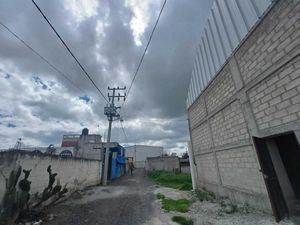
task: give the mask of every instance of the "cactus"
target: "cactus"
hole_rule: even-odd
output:
[[[52,190],[52,195],[54,195],[60,192],[62,188],[61,184],[60,186],[60,181],[61,180],[57,179],[57,184]]]
[[[0,225],[13,225],[18,217],[31,212],[33,208],[40,206],[38,210],[42,210],[46,206],[53,203],[63,197],[66,192],[68,192],[67,187],[66,189],[67,184],[62,187],[59,180],[57,180],[57,184],[53,187],[57,173],[52,174],[51,165],[49,165],[47,169],[49,175],[49,179],[48,186],[44,190],[40,196],[37,195],[34,199],[39,201],[32,204],[28,204],[30,197],[31,181],[28,180],[29,175],[30,177],[31,170],[23,170],[24,176],[23,180],[19,180],[22,170],[20,165],[16,170],[12,170],[10,174],[8,179],[6,179],[6,189],[2,201],[0,205]]]
[[[23,170],[24,175],[24,179],[20,180],[19,185],[20,190],[19,197],[19,207],[20,209],[24,209],[25,206],[27,206],[27,202],[29,201],[30,196],[29,192],[31,187],[31,182],[27,180],[30,174],[31,170]]]
[[[12,170],[11,172],[8,179],[6,179],[6,188],[2,201],[2,209],[0,215],[0,224],[13,224],[19,215],[21,211],[23,211],[29,199],[30,183],[27,179],[29,177],[30,173],[31,170],[25,171],[27,170],[23,170],[24,174],[25,174],[25,178],[19,182],[19,188],[21,182],[26,185],[24,191],[23,189],[17,190],[16,186],[18,182],[22,169],[20,165],[17,170],[18,171]]]
[[[47,171],[49,175],[49,180],[48,185],[44,190],[41,197],[41,201],[36,205],[38,206],[43,202],[47,200],[51,197],[57,194],[58,194],[58,198],[63,197],[63,194],[67,192],[66,185],[64,187],[61,191],[62,187],[60,184],[59,180],[57,180],[57,184],[54,188],[53,185],[55,181],[55,177],[57,176],[57,173],[52,174],[52,172],[51,165],[49,165],[47,169]]]

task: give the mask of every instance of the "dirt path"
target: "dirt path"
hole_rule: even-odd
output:
[[[134,176],[128,175],[111,182],[108,186],[104,187],[100,186],[91,188],[80,193],[73,195],[70,199],[47,210],[47,214],[53,214],[57,216],[53,220],[42,224],[53,225],[134,225],[161,225],[159,224],[169,225],[174,224],[167,215],[161,214],[160,205],[155,199],[154,190],[155,192],[155,186],[144,177],[143,171],[134,170]]]

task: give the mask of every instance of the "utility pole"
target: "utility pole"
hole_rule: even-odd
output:
[[[127,88],[125,87],[121,87],[117,86],[119,87],[113,88],[108,87],[108,91],[112,91],[112,95],[111,96],[108,92],[108,96],[110,104],[105,106],[104,110],[104,114],[107,116],[109,123],[109,125],[107,139],[107,145],[105,149],[104,169],[103,177],[102,180],[102,184],[105,185],[107,184],[108,168],[109,153],[110,147],[111,131],[112,123],[114,120],[114,118],[120,118],[120,116],[117,111],[117,110],[121,108],[122,107],[117,107],[114,105],[114,101],[116,97],[117,98],[119,102],[121,98],[123,98],[125,102],[126,94],[125,92],[123,96],[119,93],[116,94],[116,91],[124,90]]]

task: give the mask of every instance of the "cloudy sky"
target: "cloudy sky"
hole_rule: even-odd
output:
[[[51,144],[60,145],[63,134],[79,134],[84,127],[88,127],[91,133],[99,133],[106,138],[108,123],[103,113],[104,101],[82,72],[36,9],[30,0],[0,0],[0,21],[17,34],[27,43],[72,80],[72,84],[34,54],[0,25],[0,149],[12,147],[20,136],[26,146],[47,146]],[[139,144],[162,145],[168,151],[182,152],[186,150],[186,143],[189,138],[186,117],[186,108],[185,104],[189,79],[196,47],[209,10],[213,0],[168,0],[142,65],[126,102],[122,110],[123,124],[128,139],[128,143],[117,120],[113,125],[112,140],[126,144]],[[164,0],[36,0],[37,3],[103,92],[107,95],[107,86],[129,86],[139,60],[142,54]]]

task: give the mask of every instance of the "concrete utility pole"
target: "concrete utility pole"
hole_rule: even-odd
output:
[[[110,103],[111,101],[110,105],[106,105],[106,106],[104,109],[104,113],[107,117],[109,122],[108,134],[107,139],[107,145],[105,149],[104,171],[103,175],[102,184],[105,185],[107,184],[108,168],[109,153],[110,147],[111,132],[112,122],[113,122],[115,117],[117,118],[121,117],[120,116],[117,111],[117,110],[121,108],[122,107],[117,107],[114,105],[114,101],[116,97],[118,100],[119,101],[122,97],[125,101],[126,95],[126,93],[123,94],[125,95],[121,95],[119,92],[116,96],[116,91],[123,90],[127,89],[125,88],[127,87],[119,87],[119,86],[116,88],[112,88],[108,87],[108,90],[113,92],[111,96],[108,92],[108,96]]]

